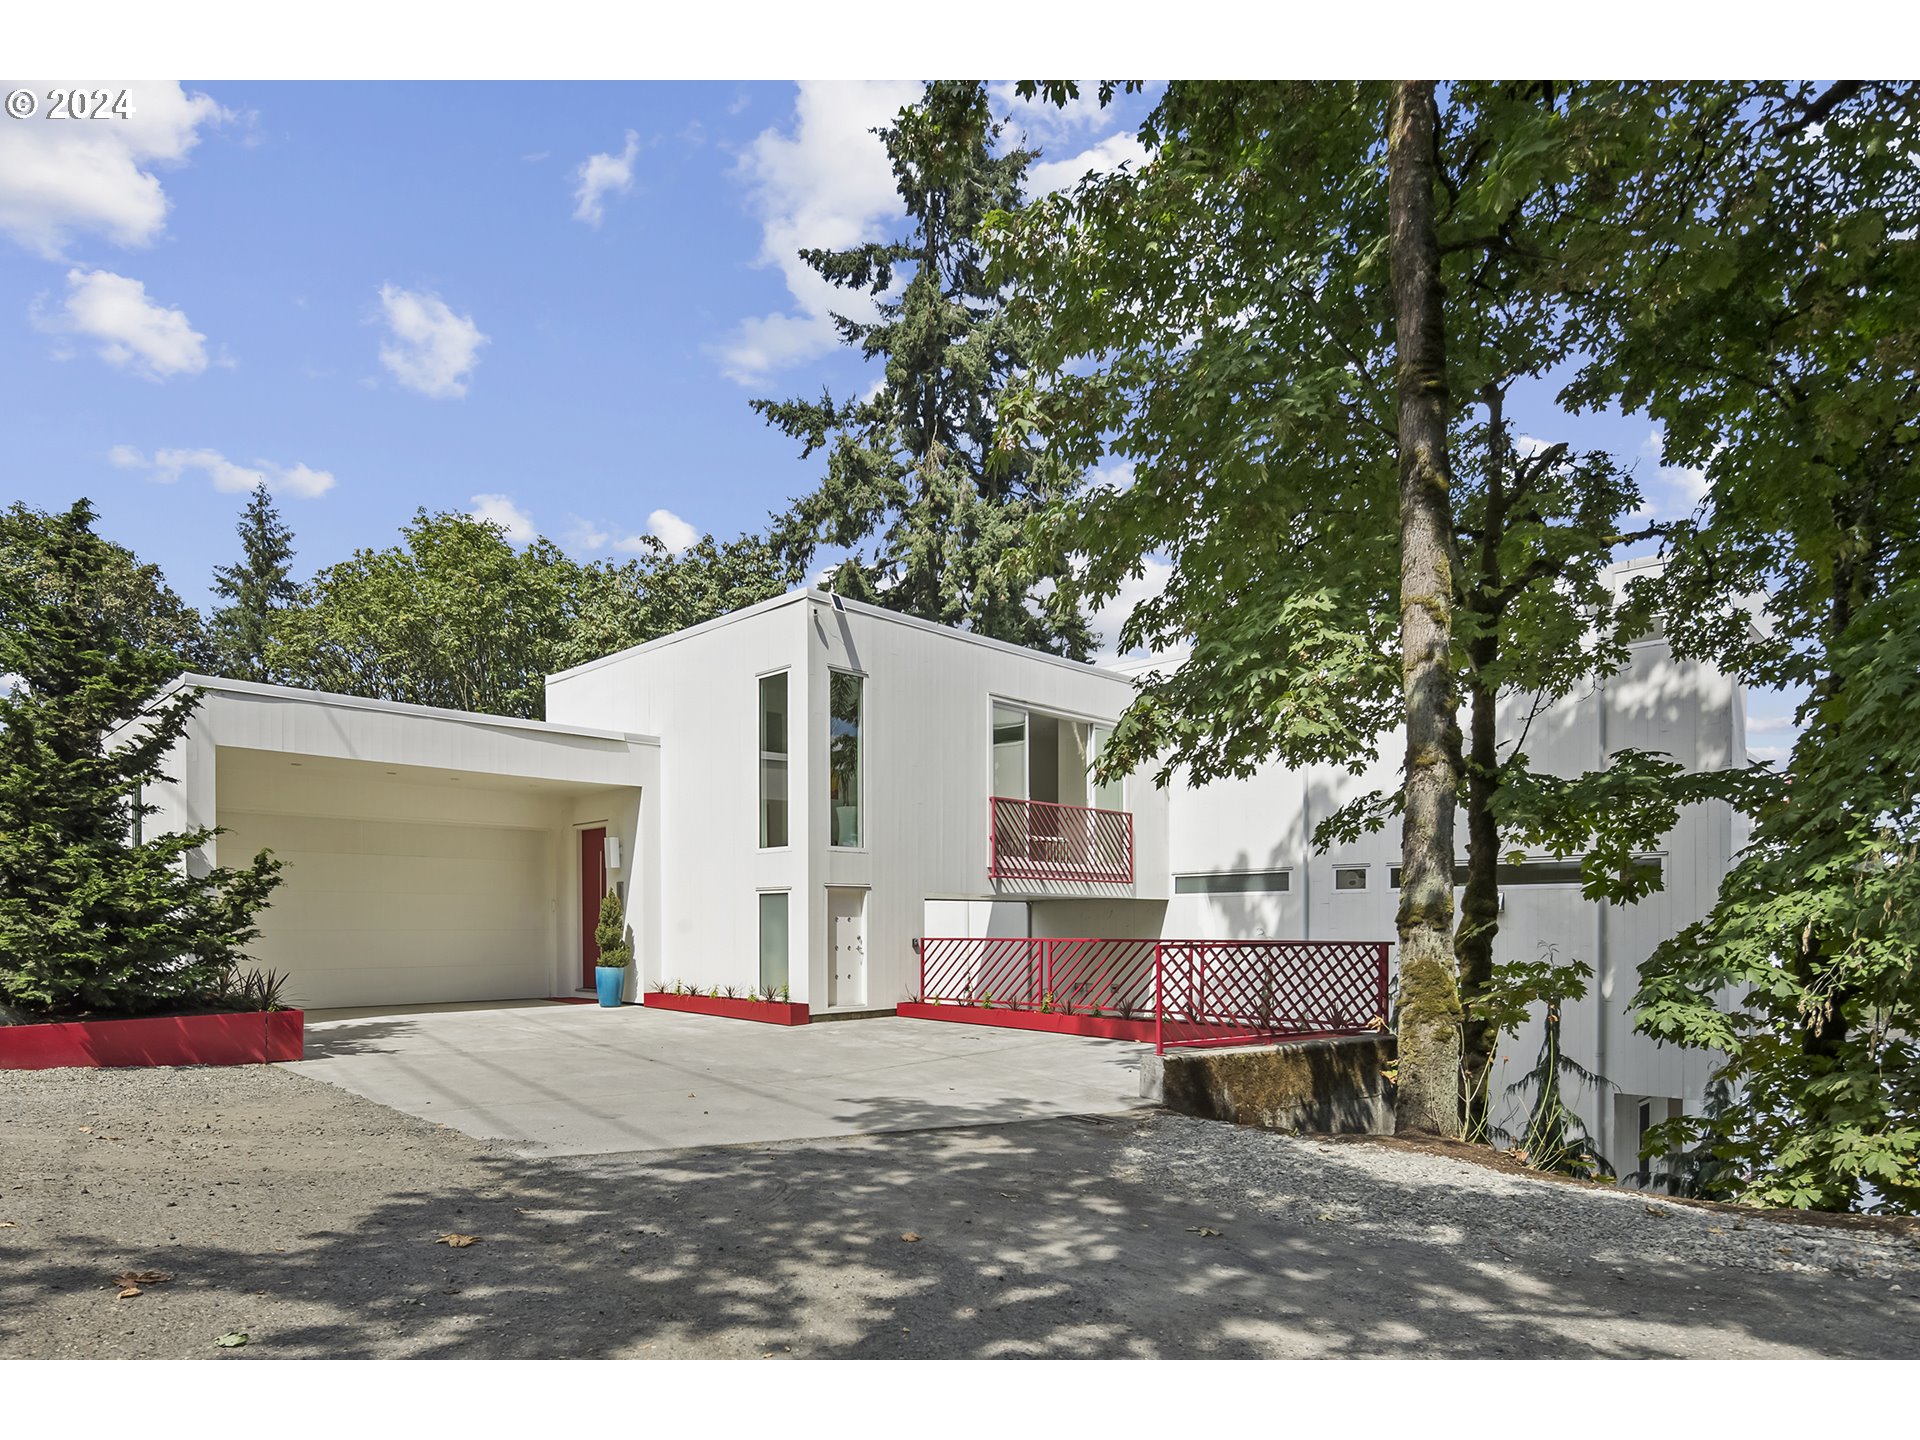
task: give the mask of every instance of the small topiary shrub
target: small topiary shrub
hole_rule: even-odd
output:
[[[607,968],[625,968],[630,964],[632,956],[631,946],[626,937],[623,907],[617,894],[610,888],[603,898],[594,936],[599,947],[598,965]]]

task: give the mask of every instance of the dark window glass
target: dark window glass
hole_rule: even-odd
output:
[[[1283,893],[1290,890],[1290,876],[1287,870],[1176,875],[1175,880],[1175,894]]]

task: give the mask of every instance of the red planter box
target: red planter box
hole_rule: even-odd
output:
[[[786,1026],[805,1025],[810,1021],[809,1007],[804,1003],[718,998],[703,995],[650,992],[644,996],[644,1007],[673,1011],[747,1020]]]
[[[36,1069],[70,1067],[105,1068],[254,1064],[303,1058],[304,1014],[297,1010],[34,1024],[0,1027],[0,1069]]]
[[[298,1061],[304,1057],[304,1012],[297,1010],[280,1010],[266,1013],[265,1061],[269,1062]]]
[[[1153,1020],[1051,1012],[1047,1013],[974,1005],[907,1002],[896,1006],[896,1014],[904,1017],[1114,1039],[1151,1042],[1156,1038]]]

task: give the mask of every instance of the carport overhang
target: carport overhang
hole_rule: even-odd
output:
[[[308,1005],[400,1004],[577,993],[581,989],[582,837],[603,828],[617,844],[620,865],[607,873],[626,898],[637,951],[651,953],[656,925],[657,804],[644,803],[659,781],[659,742],[651,737],[187,674],[168,689],[202,692],[188,730],[167,763],[168,782],[149,788],[150,829],[218,828],[196,865],[243,864],[264,847],[287,865],[253,951],[261,964],[288,973],[291,1002]]]

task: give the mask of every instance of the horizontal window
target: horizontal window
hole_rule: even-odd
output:
[[[1539,859],[1516,864],[1503,862],[1496,865],[1496,883],[1501,886],[1558,885],[1579,885],[1581,881],[1581,861],[1577,859]],[[1650,872],[1656,878],[1662,874],[1662,863],[1658,857],[1646,857],[1634,862],[1640,872]],[[1464,863],[1454,866],[1454,883],[1456,887],[1465,886],[1468,870]],[[1401,885],[1401,866],[1393,866],[1390,872],[1390,885],[1396,889]]]
[[[1334,872],[1335,889],[1339,891],[1355,891],[1367,889],[1367,870],[1359,867],[1337,867]]]
[[[1286,893],[1290,888],[1290,872],[1283,870],[1184,874],[1174,876],[1175,894]]]

